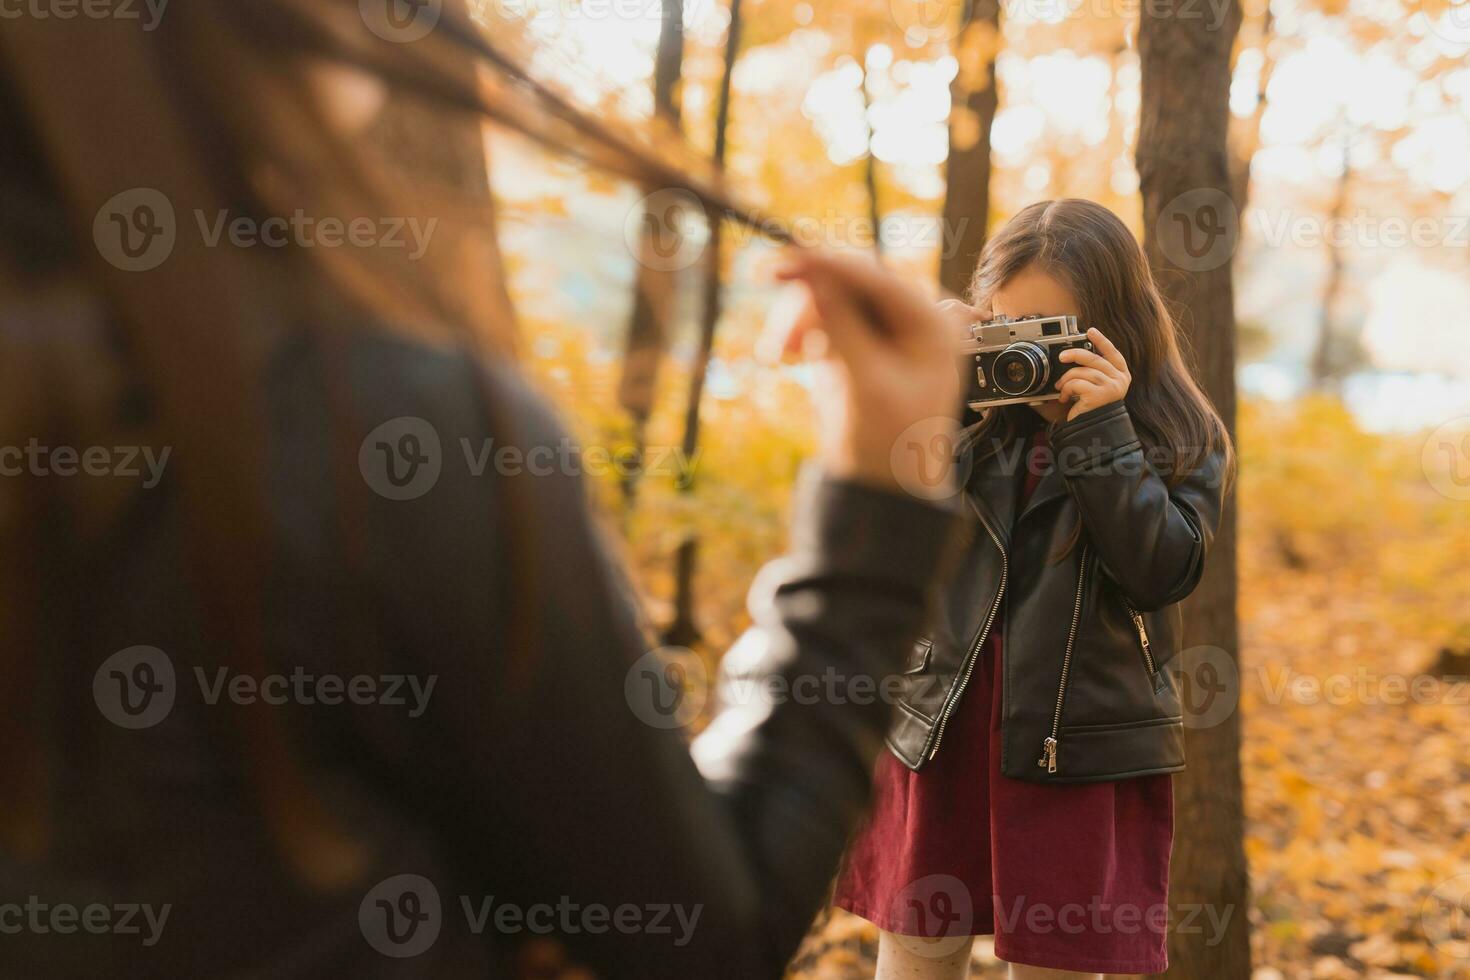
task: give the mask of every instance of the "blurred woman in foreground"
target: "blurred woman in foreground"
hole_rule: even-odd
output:
[[[463,125],[488,115],[635,176],[657,173],[658,161],[578,143],[579,122],[543,129],[524,89],[486,87],[473,34],[453,17],[411,43],[370,31],[356,2],[200,0],[170,8],[151,32],[131,20],[21,16],[0,33],[0,394],[4,477],[0,484],[0,787],[0,918],[0,976],[480,976],[504,972],[516,939],[553,932],[597,975],[778,976],[820,904],[845,836],[865,803],[888,712],[884,703],[732,703],[692,747],[640,709],[642,643],[617,572],[599,545],[575,476],[476,473],[462,447],[560,448],[563,431],[514,371],[506,310],[474,298],[504,293],[472,259],[474,205],[440,190],[388,179],[324,94],[352,86],[412,98]],[[900,493],[923,461],[889,449],[913,421],[947,415],[958,398],[945,328],[921,295],[864,261],[801,254],[783,272],[808,290],[792,350],[820,335],[827,345],[820,469],[799,498],[791,554],[768,570],[751,601],[756,624],[727,659],[744,675],[884,677],[921,629],[926,593],[950,529],[950,513]],[[273,220],[300,214],[319,219],[442,219],[422,259],[392,248],[340,244]]]

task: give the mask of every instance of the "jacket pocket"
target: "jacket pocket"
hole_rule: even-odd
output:
[[[904,668],[904,674],[914,674],[922,672],[928,665],[932,657],[933,645],[933,638],[921,638],[913,645]]]
[[[1125,602],[1124,607],[1129,616],[1137,636],[1137,643],[1150,684],[1155,694],[1161,693],[1166,685],[1166,678],[1158,668],[1154,655],[1145,620],[1142,614],[1130,604]]]

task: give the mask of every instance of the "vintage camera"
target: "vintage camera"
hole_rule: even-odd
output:
[[[1074,316],[1048,316],[1029,315],[1013,318],[1001,317],[969,326],[971,338],[961,346],[962,370],[969,386],[966,401],[972,410],[1058,399],[1060,395],[1054,387],[1056,380],[1072,366],[1058,359],[1062,352],[1071,348],[1093,349]]]

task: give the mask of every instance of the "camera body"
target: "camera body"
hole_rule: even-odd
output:
[[[975,411],[1007,405],[1059,400],[1060,395],[1054,387],[1056,380],[1072,366],[1059,360],[1061,352],[1074,348],[1093,349],[1075,316],[1046,316],[1028,315],[1014,318],[1000,317],[970,326],[970,339],[961,346],[962,374],[968,385],[966,404]]]

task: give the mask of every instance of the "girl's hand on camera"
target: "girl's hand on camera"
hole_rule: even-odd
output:
[[[1076,365],[1064,373],[1056,384],[1062,404],[1069,406],[1068,421],[1093,409],[1124,400],[1131,383],[1131,375],[1125,360],[1117,347],[1096,328],[1090,328],[1086,334],[1094,349],[1090,351],[1079,348],[1069,349],[1059,354],[1059,361]]]
[[[973,307],[958,299],[947,299],[938,303],[938,308],[941,313],[959,320],[964,327],[977,322],[987,321],[993,318],[990,308]],[[968,337],[967,333],[962,332],[961,338]]]
[[[788,323],[772,323],[781,353],[821,357],[816,402],[819,417],[821,461],[829,474],[891,489],[904,489],[935,500],[953,480],[953,445],[960,395],[955,353],[968,312],[937,309],[926,294],[870,257],[804,250],[789,254],[777,278],[804,286]]]

